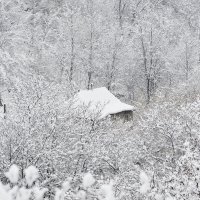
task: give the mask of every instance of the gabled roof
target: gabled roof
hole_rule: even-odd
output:
[[[111,114],[120,113],[118,112],[126,111],[130,111],[134,110],[134,107],[130,105],[123,103],[110,92],[107,88],[103,87],[99,88],[98,88],[90,90],[82,90],[76,94],[73,103],[73,108],[79,108],[83,107],[87,108],[88,115],[89,114],[93,115],[95,114],[99,114],[100,118],[103,118]]]

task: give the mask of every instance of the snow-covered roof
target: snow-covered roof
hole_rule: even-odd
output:
[[[99,88],[98,88],[90,90],[82,90],[76,94],[73,103],[73,108],[79,108],[83,107],[87,108],[87,112],[91,114],[89,115],[99,114],[100,118],[103,118],[111,114],[120,113],[118,112],[126,111],[130,111],[134,110],[134,107],[130,105],[123,103],[110,92],[107,88],[103,87]]]

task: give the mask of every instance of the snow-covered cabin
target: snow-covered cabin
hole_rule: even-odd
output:
[[[122,102],[110,92],[107,88],[103,87],[99,88],[98,88],[90,90],[82,90],[78,92],[75,96],[73,100],[72,107],[77,110],[84,110],[85,112],[84,111],[86,117],[91,117],[98,116],[99,119],[105,118],[110,115],[112,119],[123,119],[121,120],[127,121],[132,120],[134,107],[125,103]]]
[[[0,120],[3,119],[5,119],[7,111],[7,104],[10,90],[6,89],[2,87],[0,87]]]

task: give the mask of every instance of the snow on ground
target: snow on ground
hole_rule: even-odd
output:
[[[78,108],[79,109],[83,107],[87,107],[88,113],[89,111],[88,115],[95,114],[97,115],[99,112],[100,118],[104,118],[109,115],[112,114],[118,113],[123,111],[127,111],[134,110],[134,107],[130,105],[123,103],[110,92],[107,88],[103,87],[99,88],[98,88],[90,90],[82,90],[78,93],[75,96],[73,104],[73,108],[77,109]]]

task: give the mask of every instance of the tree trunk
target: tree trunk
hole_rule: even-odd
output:
[[[94,71],[93,66],[93,6],[91,1],[91,17],[90,32],[90,47],[89,62],[89,69],[87,75],[88,73],[88,78],[87,89],[90,89],[91,88],[92,80],[93,69]]]
[[[116,55],[116,50],[117,52],[116,48],[116,44],[115,47],[115,48],[113,52],[112,59],[111,69],[110,74],[108,71],[109,75],[109,79],[107,85],[108,90],[112,89],[111,88],[112,83],[114,75],[115,69]]]
[[[141,30],[141,35],[140,39],[141,37],[142,50],[143,58],[143,62],[145,74],[146,89],[147,99],[147,103],[151,102],[150,101],[151,96],[150,93],[150,79],[148,70],[147,65],[147,60],[146,51],[144,43],[144,40],[142,34],[142,28]]]
[[[73,19],[73,15],[71,15],[71,59],[70,64],[69,79],[70,83],[73,79],[74,65],[75,54],[74,53],[74,32]]]
[[[189,76],[189,66],[188,53],[188,45],[186,41],[185,52],[185,68],[186,66],[185,72],[186,82],[188,80]]]

